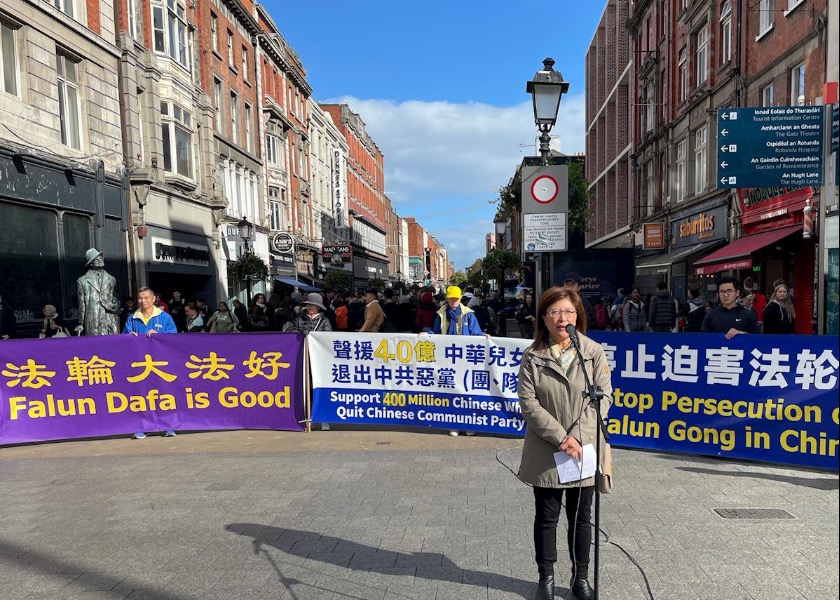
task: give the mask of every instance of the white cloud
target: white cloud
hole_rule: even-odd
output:
[[[408,101],[400,103],[384,100],[341,98],[325,102],[346,102],[365,122],[368,133],[384,155],[385,189],[397,213],[403,217],[413,217],[434,236],[446,246],[456,269],[462,269],[484,255],[485,234],[494,230],[493,224],[495,191],[507,183],[524,156],[537,154],[534,142],[537,136],[530,99],[512,107],[497,107],[486,104]],[[553,134],[561,136],[561,150],[566,153],[584,151],[584,99],[582,95],[563,97]]]

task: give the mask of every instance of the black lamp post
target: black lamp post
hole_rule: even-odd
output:
[[[238,224],[239,234],[244,244],[244,248],[243,257],[250,253],[250,247],[249,243],[253,235],[254,229],[254,225],[247,220],[247,216],[243,218]],[[251,294],[251,278],[250,274],[246,274],[246,282],[247,294],[246,303],[247,310],[250,310]]]
[[[568,92],[569,82],[564,81],[561,73],[552,69],[555,62],[551,57],[543,60],[543,69],[536,72],[534,78],[526,83],[526,92],[532,95],[534,117],[537,127],[541,134],[539,139],[540,143],[539,149],[543,165],[547,165],[548,161],[550,137],[549,132],[555,124],[562,95]]]

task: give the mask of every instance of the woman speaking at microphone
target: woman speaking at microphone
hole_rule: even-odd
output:
[[[533,487],[535,503],[534,540],[539,579],[535,600],[554,599],[554,564],[557,559],[556,528],[564,495],[568,530],[568,543],[572,574],[571,590],[579,600],[590,600],[596,596],[589,582],[589,562],[592,539],[591,512],[595,488],[594,477],[561,484],[553,454],[559,451],[581,460],[583,446],[591,444],[594,449],[598,430],[596,409],[585,394],[586,388],[582,367],[566,326],[574,325],[588,378],[605,393],[600,408],[605,419],[613,396],[609,368],[602,346],[584,335],[586,328],[586,315],[581,299],[575,291],[555,286],[543,292],[538,302],[534,343],[525,351],[519,372],[518,397],[527,426],[518,478]]]

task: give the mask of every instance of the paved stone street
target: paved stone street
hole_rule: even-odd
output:
[[[532,599],[536,572],[532,557],[532,494],[496,458],[511,466],[518,465],[520,440],[478,436],[450,438],[443,432],[340,430],[327,432],[230,432],[182,434],[175,438],[115,439],[0,448],[0,599],[260,600],[347,599]],[[838,475],[720,460],[617,449],[615,493],[603,497],[601,526],[611,542],[601,546],[600,596],[602,600],[791,599],[825,600],[838,598]],[[714,509],[780,509],[791,516],[783,519],[724,519]],[[562,550],[557,568],[559,599],[567,593],[568,559]]]

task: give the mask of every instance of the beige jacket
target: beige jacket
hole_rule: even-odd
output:
[[[378,301],[373,301],[368,303],[364,312],[364,322],[359,331],[362,332],[378,332],[385,318],[384,311]]]
[[[523,417],[526,422],[526,430],[521,462],[518,476],[521,481],[534,486],[550,488],[584,487],[594,485],[594,476],[580,482],[560,483],[553,456],[566,436],[571,435],[583,445],[595,443],[595,435],[598,430],[596,412],[588,398],[584,398],[585,383],[577,356],[572,362],[566,375],[548,349],[536,350],[530,348],[525,351],[519,372],[518,395]],[[612,403],[612,389],[609,368],[601,345],[579,333],[580,345],[590,380],[604,392],[600,410],[604,420]],[[602,435],[601,443],[602,455],[604,443]]]

